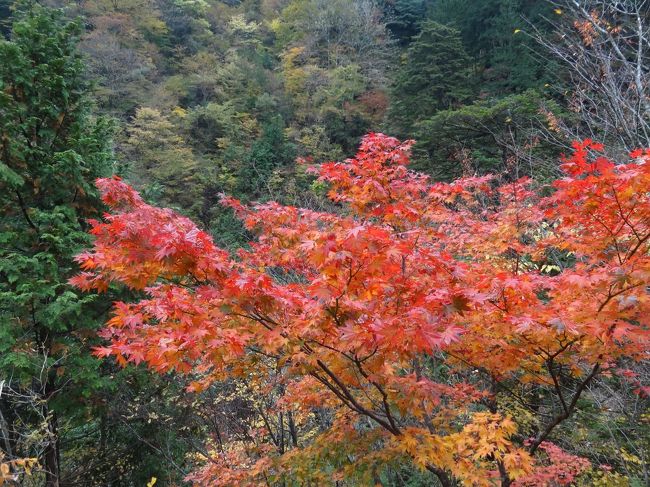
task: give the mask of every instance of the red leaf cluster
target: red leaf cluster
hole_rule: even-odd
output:
[[[241,377],[262,387],[279,373],[281,386],[276,407],[304,414],[298,429],[309,430],[308,416],[317,403],[333,412],[332,427],[302,448],[274,450],[268,446],[252,449],[234,445],[224,458],[241,463],[220,478],[210,467],[193,477],[200,484],[229,485],[292,474],[306,476],[305,467],[333,447],[350,449],[355,458],[377,463],[409,456],[415,464],[441,476],[454,476],[469,485],[488,485],[501,475],[520,480],[520,485],[544,485],[550,477],[572,479],[584,469],[584,462],[545,442],[555,424],[543,425],[528,445],[515,441],[517,426],[506,412],[495,412],[494,397],[508,384],[546,389],[562,410],[557,424],[574,412],[578,397],[595,375],[612,367],[620,359],[648,359],[650,300],[647,290],[650,274],[650,151],[636,151],[628,164],[615,164],[595,154],[602,148],[590,141],[576,144],[574,154],[563,162],[566,177],[555,182],[552,196],[542,197],[532,181],[523,179],[499,186],[492,177],[467,178],[449,184],[435,183],[407,168],[411,144],[380,134],[366,135],[355,158],[314,168],[322,181],[330,185],[329,197],[347,208],[338,215],[268,203],[246,206],[231,198],[223,199],[258,237],[248,248],[230,256],[190,221],[169,210],[149,206],[120,179],[97,181],[111,212],[102,222],[92,222],[95,247],[77,258],[84,272],[72,281],[82,289],[104,291],[111,283],[145,291],[147,297],[135,303],[117,303],[103,333],[109,344],[96,350],[97,356],[115,355],[120,362],[142,362],[159,371],[175,370],[196,376],[191,388],[197,392],[218,380]],[[353,424],[365,417],[375,426],[370,432]],[[569,395],[558,381],[575,385]]]

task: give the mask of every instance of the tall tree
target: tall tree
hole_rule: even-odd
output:
[[[93,388],[99,385],[98,362],[87,353],[85,329],[95,329],[100,313],[96,300],[80,295],[66,283],[77,268],[73,256],[89,242],[84,219],[99,215],[101,205],[92,181],[111,172],[112,156],[110,141],[112,126],[105,120],[90,117],[83,62],[76,48],[82,30],[79,22],[65,22],[62,12],[27,3],[19,3],[9,40],[0,42],[0,378],[6,393],[0,399],[2,447],[9,456],[38,456],[44,472],[46,486],[60,486],[60,465],[59,418],[73,405],[81,415],[85,399]],[[31,443],[22,426],[40,429],[40,440]]]
[[[426,18],[427,8],[427,0],[394,0],[385,2],[384,9],[388,18],[387,27],[391,33],[398,41],[402,45],[408,45],[413,37],[419,33],[421,21]]]
[[[459,29],[465,47],[477,66],[478,74],[481,80],[481,91],[491,95],[499,95],[522,91],[531,88],[536,88],[550,76],[553,63],[541,62],[539,54],[540,50],[532,38],[524,33],[532,25],[546,36],[550,34],[549,24],[546,19],[553,14],[551,2],[531,0],[483,0],[476,2],[467,2],[463,0],[438,0],[431,14],[433,19]]]
[[[238,190],[249,197],[256,197],[273,196],[275,192],[273,186],[277,186],[282,181],[273,181],[273,177],[282,177],[276,172],[284,167],[285,171],[294,161],[295,155],[295,148],[287,139],[284,133],[284,122],[280,116],[276,116],[263,127],[263,132],[260,138],[254,142],[249,153],[242,164],[238,186]]]
[[[469,66],[469,58],[462,44],[459,31],[453,28],[431,21],[427,21],[408,49],[401,67],[398,69],[392,91],[392,103],[389,113],[389,124],[397,133],[405,135],[410,133],[415,123],[431,116],[439,110],[451,108],[468,99],[472,93]]]

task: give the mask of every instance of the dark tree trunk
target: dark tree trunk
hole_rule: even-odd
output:
[[[60,487],[60,457],[58,431],[58,421],[55,413],[51,413],[48,417],[47,421],[48,425],[48,442],[43,456],[43,460],[45,473],[45,487]]]
[[[444,470],[434,466],[430,465],[425,468],[435,475],[438,479],[442,487],[454,487],[457,485],[456,482],[451,475],[450,475]]]
[[[12,439],[8,422],[5,419],[4,415],[2,411],[2,404],[0,401],[0,448],[4,450],[5,454],[8,458],[12,458],[14,449],[12,443]]]

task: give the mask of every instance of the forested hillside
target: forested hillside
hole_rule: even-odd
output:
[[[0,365],[0,485],[47,486],[426,486],[646,486],[650,481],[650,0],[191,0],[0,0]]]

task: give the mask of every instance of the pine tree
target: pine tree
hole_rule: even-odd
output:
[[[39,455],[47,487],[60,485],[60,463],[59,418],[73,407],[82,412],[80,405],[101,382],[97,362],[88,352],[88,329],[94,329],[103,313],[95,297],[82,296],[66,283],[78,269],[72,256],[89,243],[85,219],[99,215],[101,206],[93,184],[96,178],[110,173],[112,162],[110,139],[112,128],[108,120],[91,118],[83,62],[76,48],[82,29],[80,23],[64,21],[62,12],[25,2],[18,6],[9,40],[0,42],[0,381],[5,385],[5,394],[0,400],[0,420],[6,433],[3,446],[10,454],[28,456]],[[40,437],[30,444],[22,434],[29,427],[40,428]]]
[[[541,62],[540,48],[529,34],[533,28],[549,34],[550,23],[546,20],[554,15],[552,2],[544,2],[532,0],[483,0],[479,2],[468,2],[464,0],[440,0],[432,12],[432,18],[446,25],[452,25],[459,29],[465,48],[480,72],[480,87],[482,93],[492,96],[499,96],[512,93],[520,93],[531,88],[539,89],[543,85],[545,80],[553,77],[554,63]]]
[[[387,4],[385,8],[390,19],[386,25],[395,39],[396,38],[401,45],[408,45],[413,37],[419,33],[420,29],[420,24],[426,15],[427,7],[427,0],[396,0]]]
[[[295,147],[287,139],[284,133],[284,123],[280,115],[274,117],[264,125],[262,136],[254,142],[240,170],[239,177],[238,192],[254,198],[262,198],[273,196],[273,189],[281,181],[273,181],[273,179],[283,177],[277,172],[288,167],[295,160]]]
[[[389,114],[389,125],[399,134],[408,135],[415,123],[432,115],[439,110],[451,108],[468,99],[471,94],[469,70],[469,59],[463,47],[459,33],[456,29],[428,20],[422,26],[422,30],[414,39],[406,54],[402,65],[397,73],[393,88],[392,105]]]

